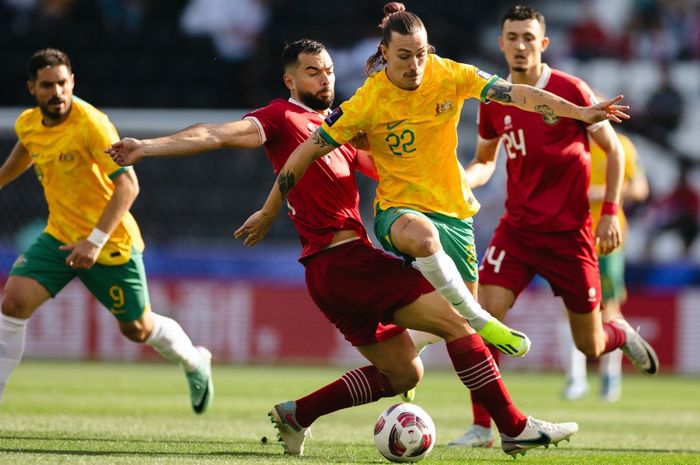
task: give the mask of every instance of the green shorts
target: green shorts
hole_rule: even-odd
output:
[[[624,302],[626,298],[626,290],[624,280],[625,263],[624,258],[624,253],[622,249],[618,249],[607,255],[598,255],[601,282],[602,298],[603,302],[612,301]]]
[[[21,276],[31,278],[40,283],[54,297],[77,275],[92,294],[120,321],[133,321],[139,319],[150,305],[146,278],[141,251],[132,250],[130,261],[123,265],[111,266],[96,264],[89,269],[72,269],[66,265],[65,260],[71,252],[58,250],[63,243],[43,232],[30,247],[18,258],[10,271],[10,276]]]
[[[478,282],[478,263],[474,240],[473,218],[463,219],[454,218],[435,213],[426,213],[406,208],[390,208],[383,211],[377,206],[375,210],[374,228],[375,234],[384,249],[402,257],[409,263],[413,261],[414,257],[409,256],[395,249],[391,240],[391,227],[398,218],[405,214],[412,214],[425,217],[434,224],[438,231],[441,244],[447,255],[453,259],[464,281],[473,282]]]

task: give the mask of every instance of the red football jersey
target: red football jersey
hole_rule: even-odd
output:
[[[502,138],[506,153],[507,187],[506,211],[502,219],[515,227],[534,230],[551,231],[577,230],[584,225],[590,212],[587,194],[590,176],[591,164],[586,124],[575,119],[557,117],[547,118],[538,113],[529,112],[513,107],[492,102],[480,104],[478,122],[480,136],[485,139]],[[560,71],[552,69],[545,65],[544,72],[535,87],[544,89],[581,106],[591,105],[595,100],[592,91],[584,81]]]
[[[313,163],[301,179],[289,193],[287,198],[290,217],[301,239],[302,247],[301,259],[319,252],[331,242],[334,232],[341,230],[355,230],[364,241],[370,242],[361,220],[359,209],[359,193],[354,174],[357,163],[357,152],[351,145],[343,145]],[[324,116],[294,100],[275,99],[267,106],[249,113],[244,117],[251,119],[259,129],[267,155],[271,161],[276,175],[281,170],[288,158],[297,146],[304,142],[323,122]]]

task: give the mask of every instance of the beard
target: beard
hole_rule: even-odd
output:
[[[50,105],[56,104],[61,102],[53,100],[39,105],[39,107],[42,113],[46,118],[54,120],[58,120],[64,116],[71,110],[71,106],[69,102],[65,107],[65,111],[61,112],[60,110],[54,111],[50,109]]]
[[[303,104],[316,111],[323,111],[328,109],[332,106],[335,96],[334,91],[331,90],[330,94],[325,97],[319,97],[320,92],[313,94],[309,92],[299,92],[299,96],[300,100]]]

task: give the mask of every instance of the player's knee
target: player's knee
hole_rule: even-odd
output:
[[[415,387],[420,381],[423,375],[423,369],[422,364],[404,364],[403,366],[392,368],[391,370],[384,372],[396,392],[405,392]]]
[[[128,323],[120,323],[120,330],[123,335],[128,339],[134,342],[139,343],[144,343],[148,338],[150,331],[143,325],[137,323],[139,322],[130,322]]]
[[[415,243],[416,252],[416,256],[427,257],[433,255],[438,252],[441,248],[439,237],[436,233],[435,235],[427,235],[423,237],[417,239]]]
[[[4,315],[16,318],[28,318],[31,314],[31,310],[26,302],[11,292],[6,292],[1,301],[1,310]]]
[[[407,373],[402,373],[398,376],[392,376],[390,379],[391,384],[394,388],[396,392],[404,392],[414,388],[418,384],[422,378],[422,374],[415,372],[405,372]]]

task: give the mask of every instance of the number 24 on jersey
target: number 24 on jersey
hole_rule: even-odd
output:
[[[503,134],[502,139],[504,142],[507,155],[511,159],[515,159],[519,153],[522,157],[527,155],[523,129],[521,128],[516,130],[512,130]]]

